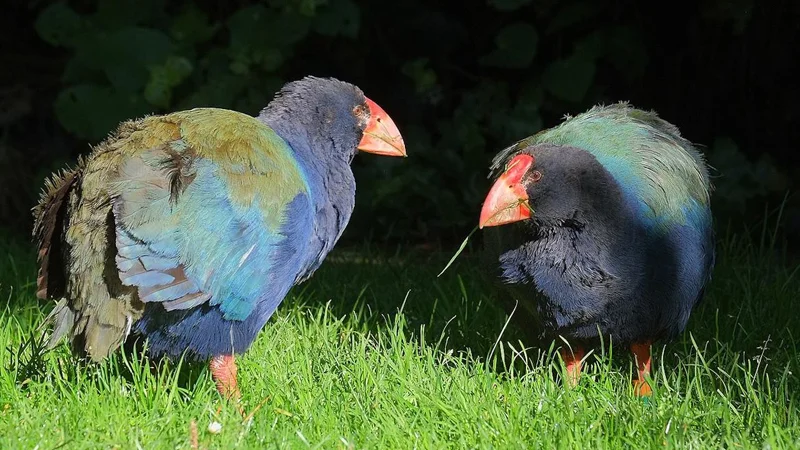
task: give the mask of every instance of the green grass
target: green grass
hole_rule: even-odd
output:
[[[800,277],[796,268],[778,264],[781,255],[765,250],[771,246],[730,237],[721,244],[717,270],[705,301],[694,314],[687,332],[679,340],[656,348],[655,396],[647,403],[631,395],[632,365],[624,351],[595,352],[578,388],[562,389],[559,378],[561,365],[554,349],[524,349],[514,328],[493,303],[493,293],[465,253],[440,279],[435,277],[451,255],[428,256],[402,251],[401,256],[373,256],[368,248],[359,249],[360,259],[345,251],[336,251],[312,280],[292,292],[247,354],[239,359],[244,407],[250,411],[266,399],[251,421],[244,424],[234,408],[219,399],[204,365],[152,364],[135,353],[118,355],[101,365],[78,365],[65,344],[42,356],[36,348],[36,327],[51,305],[34,300],[35,268],[26,242],[0,243],[0,295],[9,302],[0,312],[0,448],[190,448],[190,422],[196,421],[200,448],[664,448],[799,448],[800,440],[798,332],[800,328]],[[207,431],[212,420],[223,425],[219,435]]]

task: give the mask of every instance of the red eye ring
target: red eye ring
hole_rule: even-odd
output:
[[[536,170],[531,173],[531,178],[533,182],[537,182],[541,180],[542,176],[541,172],[537,170]]]

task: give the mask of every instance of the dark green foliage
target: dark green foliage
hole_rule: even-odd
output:
[[[538,36],[536,30],[530,23],[518,22],[507,26],[500,30],[494,40],[496,48],[489,54],[481,58],[480,62],[484,65],[505,68],[520,69],[528,67],[531,63],[536,53],[538,41]]]
[[[749,161],[730,137],[724,136],[715,140],[711,146],[709,162],[716,170],[720,176],[715,180],[716,190],[715,200],[718,208],[734,214],[746,213],[748,201],[784,193],[789,188],[790,183],[785,173],[778,169],[768,154],[761,155],[757,162]]]
[[[359,185],[358,206],[347,236],[358,238],[371,234],[377,239],[459,242],[474,224],[487,186],[487,168],[493,154],[511,142],[557,124],[563,114],[578,114],[594,104],[630,100],[637,108],[654,109],[681,128],[688,139],[708,146],[708,155],[716,167],[720,211],[759,217],[765,198],[776,204],[791,185],[792,174],[767,156],[758,156],[757,139],[765,125],[734,123],[733,112],[748,100],[734,101],[741,91],[722,84],[740,71],[718,55],[730,46],[729,62],[742,46],[731,40],[752,30],[776,29],[777,15],[749,0],[706,0],[691,8],[663,11],[658,20],[682,19],[659,27],[653,14],[612,1],[488,0],[463,8],[419,0],[403,2],[336,0],[273,0],[227,3],[198,0],[184,2],[75,0],[41,5],[33,13],[38,52],[50,51],[47,89],[36,89],[40,106],[35,117],[54,115],[66,134],[55,149],[31,135],[39,131],[26,121],[24,145],[13,142],[2,151],[26,153],[23,163],[12,157],[0,170],[0,189],[14,189],[14,196],[0,196],[0,218],[28,225],[27,205],[32,205],[42,166],[71,160],[107,135],[120,120],[200,106],[216,106],[256,114],[284,82],[309,74],[338,77],[359,85],[391,114],[406,139],[410,158],[404,161],[355,161]],[[790,108],[763,115],[793,121]],[[696,88],[694,72],[703,69],[705,86]],[[23,69],[40,77],[38,66]],[[738,107],[719,104],[720,97]],[[791,42],[775,36],[770,42]]]
[[[62,125],[79,138],[95,142],[105,137],[119,121],[143,115],[196,106],[216,106],[243,110],[252,113],[263,107],[283,81],[277,74],[294,52],[294,47],[313,31],[326,36],[356,36],[359,24],[359,10],[350,0],[326,2],[273,2],[242,7],[231,11],[224,17],[212,17],[200,6],[190,3],[176,9],[161,0],[147,0],[143,2],[98,2],[96,11],[79,14],[66,3],[56,3],[44,9],[36,22],[36,29],[41,38],[54,45],[68,49],[70,57],[64,69],[62,89],[55,102],[55,112]]]

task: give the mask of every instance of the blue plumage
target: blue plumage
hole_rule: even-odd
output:
[[[308,197],[298,196],[288,206],[286,226],[279,232],[280,237],[275,244],[270,246],[270,257],[257,266],[260,270],[256,274],[240,271],[233,274],[231,286],[245,286],[244,293],[249,289],[262,289],[255,298],[263,300],[250,304],[240,302],[223,304],[226,308],[216,306],[213,301],[203,306],[165,315],[157,309],[146,309],[143,317],[136,323],[136,330],[148,336],[151,353],[159,354],[164,353],[174,357],[178,356],[185,350],[198,357],[207,357],[218,354],[239,353],[246,351],[261,329],[271,316],[294,283],[298,273],[306,269],[312,262],[305,244],[311,240]],[[233,318],[226,310],[242,316]],[[218,298],[227,299],[232,297],[217,294]],[[242,277],[243,272],[250,276],[249,281]],[[239,304],[239,311],[232,308]],[[239,294],[238,298],[246,298]]]
[[[257,118],[216,108],[202,108],[127,122],[75,170],[52,182],[37,211],[37,232],[42,256],[38,290],[40,297],[63,298],[49,318],[57,323],[49,345],[69,334],[76,346],[95,360],[101,360],[121,345],[132,331],[148,337],[150,354],[209,359],[219,390],[227,395],[237,391],[232,354],[245,352],[293,285],[311,276],[340,237],[354,208],[355,182],[349,165],[357,151],[405,157],[405,147],[396,127],[386,113],[355,86],[337,80],[309,77],[286,85]],[[50,249],[53,243],[70,249],[69,259]]]
[[[489,262],[499,269],[500,282],[523,307],[520,319],[523,327],[537,338],[554,339],[565,338],[576,348],[599,343],[600,339],[634,347],[638,356],[645,357],[643,348],[655,340],[674,337],[685,328],[692,310],[701,299],[714,262],[714,239],[709,201],[710,187],[706,165],[693,146],[679,135],[678,129],[654,115],[622,105],[596,108],[509,147],[498,155],[493,168],[499,176],[487,197],[481,216],[481,226],[514,225],[487,229],[486,238]],[[646,356],[649,371],[649,347]]]

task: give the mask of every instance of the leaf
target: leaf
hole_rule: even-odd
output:
[[[537,51],[538,36],[534,27],[527,23],[520,22],[507,26],[500,31],[495,39],[495,44],[496,48],[490,53],[480,58],[479,62],[484,65],[505,68],[524,68],[530,65]]]
[[[259,79],[257,86],[250,86],[244,94],[234,103],[234,109],[247,114],[256,115],[270,102],[273,96],[283,85],[283,80],[277,77],[269,75]]]
[[[419,58],[405,63],[402,67],[402,73],[412,79],[417,93],[424,93],[436,86],[437,80],[436,72],[428,66],[429,60],[426,58]]]
[[[248,49],[238,47],[230,49],[230,63],[229,67],[231,72],[237,75],[249,75],[250,67],[253,63],[253,59]]]
[[[556,97],[567,101],[576,103],[583,100],[591,85],[594,78],[595,70],[595,64],[574,54],[572,57],[559,60],[549,65],[545,70],[542,77],[542,81],[546,90]]]
[[[155,106],[162,108],[167,108],[169,105],[171,97],[171,87],[169,83],[160,68],[155,68],[151,70],[150,78],[144,90],[144,97],[146,101]]]
[[[184,79],[190,75],[193,69],[191,62],[187,59],[182,57],[170,57],[163,65],[150,66],[150,77],[144,91],[144,97],[149,103],[162,108],[167,108],[170,104],[172,92],[173,88],[179,85]]]
[[[461,244],[455,253],[451,258],[446,265],[442,270],[437,276],[437,278],[441,276],[453,263],[456,259],[463,251],[467,245],[469,238],[479,229],[476,226],[468,235]]]
[[[764,195],[770,192],[780,192],[786,189],[790,183],[789,179],[785,172],[775,166],[768,155],[762,155],[755,164],[742,152],[732,138],[725,136],[716,138],[709,153],[709,163],[714,168],[713,173],[715,187],[715,198],[722,200],[739,210],[744,211],[746,200],[752,198]]]
[[[254,40],[265,39],[267,35],[263,29],[267,22],[267,15],[274,14],[263,5],[255,5],[240,9],[236,12],[228,19],[227,23],[230,33],[230,41],[231,47],[235,47],[250,48]]]
[[[521,91],[513,109],[506,114],[493,113],[490,117],[491,128],[496,135],[506,141],[515,141],[534,134],[542,129],[543,123],[539,110],[542,100],[543,93],[541,87],[536,84],[531,84]]]
[[[584,1],[582,2],[564,2],[563,7],[548,20],[545,34],[552,34],[563,30],[593,17],[603,10],[604,4],[592,1]]]
[[[133,26],[146,22],[149,19],[158,16],[164,9],[164,0],[101,0],[96,2],[97,6],[97,12],[92,16],[91,21],[96,28],[111,30]]]
[[[498,126],[502,133],[504,140],[510,142],[519,140],[532,135],[542,130],[543,122],[539,113],[535,112],[523,118],[516,115],[510,116],[503,124],[502,128]]]
[[[350,0],[333,0],[326,6],[318,10],[314,22],[314,29],[317,33],[328,36],[342,35],[354,38],[357,36],[360,25],[360,11],[357,5]]]
[[[173,44],[167,35],[160,31],[138,27],[126,27],[107,34],[99,35],[79,46],[76,55],[87,67],[103,71],[110,82],[117,89],[130,92],[140,91],[145,85],[149,78],[148,66],[155,64],[163,63],[173,50]]]
[[[310,26],[309,18],[293,12],[279,12],[268,9],[262,5],[256,5],[241,9],[232,15],[228,20],[227,25],[230,31],[231,47],[247,49],[278,48],[290,46],[304,38],[308,33]]]
[[[452,264],[455,260],[463,251],[467,244],[469,239],[479,228],[477,225],[475,228],[473,228],[464,240],[456,252],[443,269],[437,276],[437,278],[441,276]],[[533,214],[533,211],[527,201],[526,199],[511,204],[504,208],[495,212],[491,217],[490,215],[490,220],[500,214],[506,210],[515,208],[521,205],[529,209]]]
[[[236,100],[247,87],[245,78],[226,71],[227,72],[216,72],[206,80],[206,82],[195,89],[189,96],[178,103],[177,109],[188,109],[198,107],[214,107],[230,109],[234,107],[234,103]]]
[[[576,43],[573,56],[588,61],[596,62],[596,60],[602,58],[611,63],[620,75],[631,82],[643,76],[648,62],[648,54],[641,33],[629,27],[622,26],[601,29],[593,32]]]
[[[512,11],[517,9],[529,3],[532,0],[488,0],[488,4],[492,6],[496,9],[500,11]]]
[[[143,116],[151,111],[139,95],[128,95],[104,86],[85,84],[64,89],[58,96],[54,106],[57,117],[64,128],[81,138],[97,141],[103,138],[123,120]]]
[[[286,11],[296,12],[309,17],[315,15],[318,7],[327,3],[329,0],[267,0],[267,3],[275,9]]]
[[[90,67],[80,58],[74,57],[67,62],[62,75],[61,80],[63,84],[68,85],[89,82],[96,83],[103,83],[107,80],[102,70],[98,70]]]
[[[493,113],[492,110],[502,109],[506,109],[509,104],[508,84],[506,82],[498,81],[489,82],[487,81],[480,84],[474,89],[463,94],[462,98],[458,106],[454,112],[454,117],[458,119],[470,119],[477,120]]]
[[[263,51],[257,56],[260,61],[260,67],[268,72],[272,72],[276,70],[281,66],[284,61],[284,56],[280,49],[268,48]]]
[[[576,42],[574,48],[574,55],[579,55],[579,57],[588,61],[595,61],[599,58],[606,56],[609,51],[609,34],[607,29],[602,29],[593,32]]]
[[[204,42],[210,39],[216,32],[219,29],[220,25],[216,23],[210,23],[207,14],[199,9],[194,4],[190,4],[180,15],[178,15],[170,28],[170,33],[176,40],[192,44],[196,44]]]
[[[269,34],[268,38],[270,42],[276,44],[277,47],[287,47],[298,42],[307,36],[310,28],[310,19],[299,14],[284,14],[279,16],[273,16],[268,28]]]
[[[45,41],[53,45],[60,46],[72,46],[76,37],[86,29],[86,24],[82,17],[63,2],[59,2],[51,5],[46,8],[40,13],[35,22],[34,26],[39,36]]]
[[[171,56],[167,60],[164,66],[171,82],[175,85],[179,83],[191,74],[193,69],[192,63],[187,58],[175,56]]]

